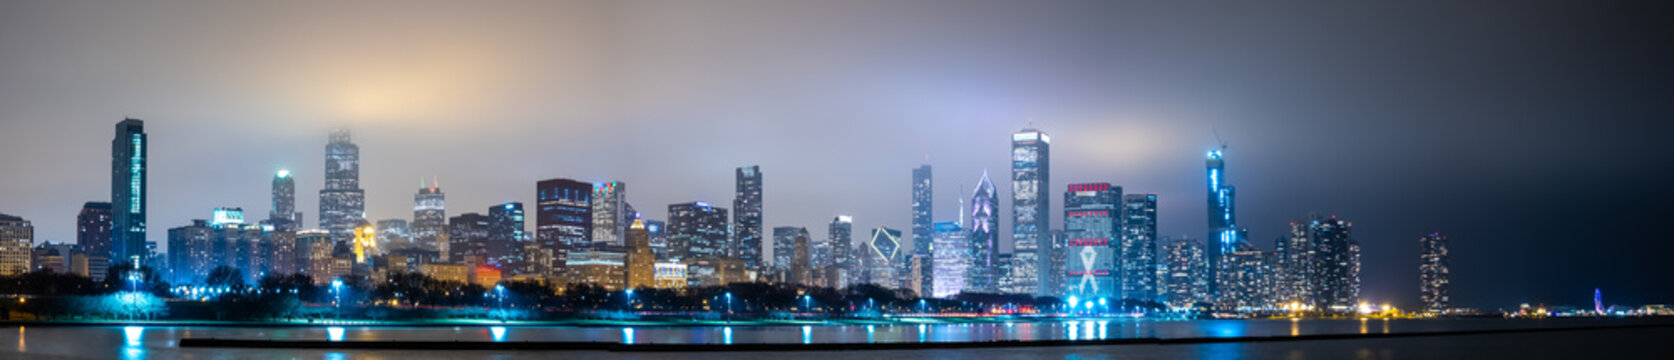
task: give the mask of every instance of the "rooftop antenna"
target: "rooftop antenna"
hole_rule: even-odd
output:
[[[960,183],[959,188],[958,196],[955,197],[958,201],[958,218],[957,223],[960,228],[964,228],[964,214],[965,209],[963,199],[963,183]]]
[[[1220,146],[1221,150],[1224,151],[1228,148],[1228,143],[1218,134],[1218,128],[1212,127],[1212,132]]]
[[[439,181],[439,177],[433,175],[432,184],[433,188],[438,189],[440,188]]]

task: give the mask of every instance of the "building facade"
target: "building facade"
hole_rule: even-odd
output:
[[[448,254],[445,225],[447,220],[445,208],[445,195],[440,189],[438,184],[434,182],[427,187],[422,178],[420,179],[421,186],[414,197],[414,213],[411,225],[412,239],[414,243],[423,248],[436,250],[443,254]]]
[[[1206,251],[1208,255],[1208,260],[1211,265],[1207,274],[1210,287],[1208,292],[1213,293],[1217,291],[1216,285],[1217,269],[1223,267],[1222,260],[1223,255],[1236,251],[1236,245],[1240,239],[1236,224],[1234,204],[1234,187],[1228,185],[1222,150],[1209,151],[1206,157],[1206,166],[1208,185],[1207,201],[1208,243],[1209,247]]]
[[[762,175],[758,165],[740,167],[735,170],[736,186],[733,212],[732,242],[728,247],[728,254],[743,261],[746,268],[753,270],[762,269],[762,242],[763,232],[762,213],[763,209],[762,194]]]
[[[108,263],[113,250],[112,243],[113,219],[112,204],[107,202],[86,202],[77,217],[77,244],[89,258],[96,258]],[[99,274],[101,280],[104,274]]]
[[[589,247],[622,247],[624,242],[624,234],[627,223],[623,221],[632,218],[625,200],[625,184],[619,180],[594,184],[591,198],[592,236]]]
[[[1147,301],[1159,301],[1155,269],[1157,265],[1157,196],[1153,194],[1128,194],[1123,196],[1122,207],[1122,223],[1119,251],[1120,260],[1121,298]]]
[[[1048,292],[1043,290],[1051,278],[1046,272],[1051,271],[1050,256],[1042,256],[1041,252],[1050,250],[1050,139],[1045,133],[1035,129],[1024,129],[1011,136],[1012,154],[1011,160],[1012,179],[1012,237],[1016,261],[1012,270],[1014,282],[1011,292],[1044,295]]]
[[[1164,301],[1171,308],[1180,309],[1192,307],[1196,304],[1207,300],[1208,285],[1207,274],[1208,265],[1203,244],[1195,239],[1179,238],[1165,241],[1165,264],[1164,271],[1166,275]]]
[[[866,271],[865,282],[893,289],[904,288],[904,282],[900,274],[905,271],[901,268],[904,262],[901,253],[901,231],[880,226],[872,230],[870,239],[866,245],[865,265]]]
[[[20,217],[6,214],[0,214],[0,276],[14,276],[28,272],[33,268],[31,263],[33,252],[33,227],[31,222]]]
[[[493,266],[507,273],[517,272],[524,267],[523,244],[526,238],[525,229],[525,216],[523,204],[519,202],[509,202],[488,208],[488,215],[490,219],[490,230],[486,254],[488,264]]]
[[[654,266],[656,258],[651,248],[648,230],[644,222],[636,219],[632,221],[624,233],[626,254],[625,285],[628,289],[646,288],[655,286]]]
[[[1066,296],[1075,296],[1081,299],[1118,299],[1120,295],[1119,254],[1118,240],[1121,233],[1122,188],[1106,183],[1069,184],[1064,196],[1064,227],[1066,263],[1064,271],[1064,287]]]
[[[112,182],[111,197],[113,226],[110,257],[113,263],[142,261],[149,256],[146,246],[146,207],[147,203],[148,143],[143,120],[129,118],[116,124],[115,137],[112,143]]]
[[[1436,313],[1448,310],[1450,306],[1449,281],[1448,242],[1446,237],[1438,233],[1434,233],[1420,237],[1420,264],[1419,269],[1421,285],[1420,289],[1421,301],[1426,311]]]
[[[340,129],[332,132],[326,147],[325,170],[325,186],[320,192],[320,226],[332,234],[333,239],[337,241],[353,241],[355,228],[365,221],[365,201],[364,192],[359,186],[359,150],[357,145],[351,142],[349,130]]]
[[[713,207],[703,201],[669,205],[667,234],[670,250],[670,259],[676,261],[694,259],[727,257],[728,221],[726,208]]]
[[[1006,261],[1000,259],[998,238],[999,230],[998,198],[994,187],[985,171],[980,179],[972,195],[970,214],[971,222],[968,232],[970,242],[967,248],[972,262],[968,269],[965,287],[969,292],[994,293],[999,291],[999,277],[1004,274],[999,272],[1002,267],[1009,267]]]
[[[550,272],[548,276],[561,274],[565,269],[568,253],[590,243],[592,228],[591,199],[593,188],[591,183],[562,178],[556,178],[537,182],[537,207],[536,241],[539,245],[539,253],[533,257],[550,258],[550,264],[543,266],[535,266]]]
[[[970,243],[969,234],[959,222],[939,222],[934,225],[934,232],[932,236],[933,266],[933,280],[932,291],[929,295],[936,298],[950,298],[964,291],[966,278],[972,262],[969,247]]]
[[[271,206],[267,223],[273,226],[275,231],[294,231],[299,230],[304,226],[301,213],[295,208],[295,182],[290,171],[286,170],[279,170],[272,181],[271,188]]]

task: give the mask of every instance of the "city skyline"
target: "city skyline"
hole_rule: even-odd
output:
[[[1315,211],[1354,220],[1365,260],[1363,297],[1409,305],[1417,304],[1415,236],[1439,232],[1451,238],[1454,304],[1489,307],[1523,299],[1574,302],[1576,289],[1604,288],[1613,295],[1648,303],[1670,295],[1632,272],[1662,273],[1643,255],[1590,250],[1559,258],[1523,241],[1556,246],[1563,239],[1599,239],[1601,249],[1635,247],[1605,239],[1651,239],[1651,230],[1599,230],[1599,225],[1536,231],[1480,226],[1479,222],[1537,225],[1558,215],[1529,215],[1552,199],[1537,193],[1554,189],[1599,190],[1606,199],[1668,179],[1668,167],[1591,164],[1590,159],[1621,154],[1665,154],[1652,140],[1616,142],[1614,136],[1584,136],[1578,154],[1557,146],[1526,145],[1570,138],[1565,122],[1550,119],[1527,132],[1501,130],[1519,112],[1495,113],[1494,119],[1462,124],[1467,135],[1510,138],[1480,145],[1464,134],[1434,133],[1464,115],[1448,114],[1414,125],[1394,122],[1404,117],[1336,107],[1306,120],[1281,121],[1287,111],[1260,108],[1228,98],[1257,95],[1270,79],[1242,78],[1199,111],[1186,90],[1212,88],[1206,84],[1146,92],[1095,86],[1054,73],[989,76],[966,70],[920,80],[930,83],[977,82],[972,93],[949,92],[950,100],[914,94],[923,103],[895,112],[858,111],[812,116],[841,101],[791,97],[812,107],[747,110],[763,92],[733,88],[707,106],[680,93],[654,92],[634,101],[677,104],[651,112],[705,109],[692,117],[727,122],[681,121],[670,115],[605,109],[598,112],[625,121],[625,129],[604,128],[584,114],[544,115],[454,112],[443,115],[334,113],[285,110],[284,96],[263,97],[265,81],[246,87],[204,82],[165,88],[160,94],[94,103],[74,111],[18,104],[33,97],[29,79],[5,86],[3,134],[7,151],[51,151],[46,160],[8,159],[5,167],[48,176],[13,176],[0,184],[1,211],[33,221],[36,242],[75,242],[74,217],[85,202],[109,199],[102,170],[111,123],[127,115],[145,120],[149,141],[148,240],[166,244],[164,229],[185,226],[218,207],[269,209],[269,183],[277,170],[290,170],[297,181],[298,209],[316,209],[325,134],[334,127],[349,127],[361,149],[367,219],[408,218],[413,177],[438,176],[447,183],[454,215],[508,202],[536,203],[528,184],[559,176],[593,183],[618,180],[635,185],[627,201],[655,220],[666,205],[698,200],[719,205],[733,200],[729,169],[754,164],[775,176],[764,184],[763,226],[819,227],[836,214],[852,214],[859,229],[910,229],[908,173],[927,153],[938,174],[933,223],[955,219],[950,206],[984,170],[1003,180],[1008,168],[1005,135],[1030,126],[1052,134],[1056,150],[1049,196],[1071,182],[1109,182],[1137,193],[1158,194],[1158,236],[1202,235],[1202,154],[1219,146],[1211,132],[1218,130],[1231,144],[1226,153],[1228,171],[1237,174],[1239,225],[1250,229],[1250,241],[1270,251],[1267,240],[1287,233],[1286,223]],[[1599,223],[1657,223],[1653,199],[1614,202]],[[226,109],[192,110],[175,97],[218,103],[192,86],[248,95]],[[554,129],[598,130],[597,140],[554,145],[532,135]],[[998,184],[1001,250],[1011,249],[1010,185]],[[1056,32],[1026,32],[995,47],[1016,46],[1048,54],[1066,51],[1063,44],[1023,45]],[[1381,118],[1391,122],[1340,130],[1274,134],[1335,124],[1328,117]],[[595,107],[623,106],[630,101],[542,91]],[[837,92],[911,85],[873,79],[877,84],[843,83],[824,88]],[[1574,276],[1545,269],[1555,263],[1575,264],[1599,272]],[[1611,174],[1605,178],[1534,180],[1555,172]],[[845,142],[822,145],[800,139],[802,133],[823,133]],[[756,136],[768,141],[728,144],[717,132]],[[1018,69],[1036,65],[993,61],[976,63],[977,68]],[[1166,73],[1136,86],[1190,80],[1182,73]],[[1312,109],[1311,102],[1267,95],[1276,105]],[[651,74],[682,69],[663,64],[624,68]],[[1316,97],[1336,83],[1316,81],[1299,84]],[[1605,131],[1650,133],[1633,124],[1609,123]],[[424,107],[423,97],[397,99],[392,107]],[[6,64],[28,64],[29,56],[8,52]],[[968,48],[934,55],[982,54],[976,43]],[[967,16],[988,19],[1002,11],[977,9]],[[501,125],[490,129],[466,129],[453,122]],[[812,36],[824,35],[812,25],[791,29]],[[1410,150],[1414,138],[1440,143]],[[1000,85],[1009,79],[1036,80],[1017,87]],[[0,46],[25,46],[24,40],[0,40]],[[883,99],[862,98],[864,105],[888,105]],[[143,61],[138,65],[167,69],[176,66]],[[654,89],[666,84],[655,82],[626,89]],[[926,64],[890,66],[903,72]],[[904,135],[886,133],[892,122]],[[257,209],[245,218],[268,218]],[[500,155],[504,161],[470,161]],[[669,36],[660,29],[640,36]],[[1126,71],[1097,74],[1117,78]],[[1046,213],[1062,213],[1059,203]]]

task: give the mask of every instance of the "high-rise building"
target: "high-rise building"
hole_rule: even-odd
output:
[[[411,230],[408,221],[404,219],[383,219],[374,223],[377,233],[378,247],[387,251],[406,249],[414,247]]]
[[[970,245],[969,234],[958,222],[939,222],[934,225],[934,232],[932,236],[933,264],[933,279],[932,292],[928,295],[938,298],[950,298],[964,291],[966,278],[972,262],[970,258],[971,254],[968,249]]]
[[[805,227],[783,226],[773,227],[772,235],[773,239],[772,245],[773,255],[772,253],[773,262],[771,268],[777,272],[785,272],[790,271],[794,261],[794,251],[798,237],[805,236],[809,233]]]
[[[1305,304],[1314,304],[1313,287],[1310,283],[1311,277],[1309,273],[1312,266],[1311,254],[1312,246],[1309,235],[1310,223],[1306,222],[1291,222],[1289,236],[1282,236],[1275,240],[1275,249],[1278,254],[1275,267],[1277,279],[1275,283],[1280,295],[1274,300],[1284,303]]]
[[[626,227],[632,216],[625,202],[625,184],[619,180],[594,184],[591,199],[592,235],[590,247],[623,247],[623,238]]]
[[[671,260],[678,261],[727,257],[726,249],[728,220],[726,208],[713,207],[703,201],[669,205],[668,214],[667,234]]]
[[[1339,312],[1354,311],[1359,299],[1359,244],[1352,238],[1351,223],[1334,217],[1326,218],[1315,217],[1310,223],[1309,232],[1311,251],[1310,268],[1308,272],[1311,276],[1310,281],[1314,290],[1314,306],[1318,309]]]
[[[901,231],[880,226],[872,230],[871,239],[867,242],[865,260],[867,273],[865,282],[893,289],[903,288],[901,281],[899,263],[904,262],[900,253],[901,243]]]
[[[734,200],[732,236],[733,241],[728,247],[728,254],[743,261],[747,269],[757,270],[762,268],[762,242],[763,228],[762,175],[758,165],[738,167],[735,171],[736,179],[736,191]]]
[[[491,239],[493,231],[494,218],[478,213],[471,212],[449,218],[448,231],[449,251],[448,258],[450,262],[474,266],[486,264],[492,256],[489,252]]]
[[[248,282],[272,270],[273,248],[269,233],[262,226],[244,223],[242,208],[215,208],[211,220],[193,220],[191,225],[168,229],[168,251],[166,261],[169,281],[176,284],[183,284],[201,282],[212,269],[221,266],[227,266],[241,270]]]
[[[643,221],[636,219],[630,223],[624,234],[626,255],[625,284],[627,289],[649,288],[654,286],[655,255],[651,249],[648,230]]]
[[[1450,305],[1449,288],[1449,270],[1447,238],[1439,233],[1433,233],[1420,238],[1420,266],[1419,270],[1421,283],[1420,289],[1421,301],[1426,311],[1433,312],[1442,312],[1448,310]]]
[[[933,234],[933,210],[932,173],[930,165],[926,164],[912,170],[912,224],[911,235],[913,254],[929,256]]]
[[[115,127],[115,136],[112,143],[112,185],[111,198],[113,222],[111,258],[113,263],[128,262],[138,263],[149,256],[146,246],[146,218],[148,161],[147,156],[147,137],[142,120],[129,118],[117,123]]]
[[[1035,129],[1024,129],[1012,134],[1012,237],[1016,262],[1012,270],[1015,280],[1012,292],[1046,295],[1047,291],[1042,291],[1051,278],[1046,272],[1051,270],[1050,256],[1041,256],[1040,251],[1051,249],[1050,238],[1050,139],[1045,133]]]
[[[999,228],[998,199],[995,188],[985,171],[973,192],[970,211],[971,217],[971,224],[968,231],[970,244],[967,248],[972,262],[968,269],[965,287],[969,292],[990,293],[999,292],[999,271],[1002,266],[1007,266],[1000,258],[998,239]]]
[[[383,253],[382,249],[378,247],[376,228],[369,222],[362,220],[360,224],[353,229],[352,248],[354,256],[354,264],[358,266],[372,266],[373,258]]]
[[[814,286],[811,262],[812,262],[810,250],[810,237],[808,232],[804,227],[796,236],[793,242],[790,271],[790,276],[786,277],[791,283],[800,285],[809,286]]]
[[[1101,299],[1116,300],[1121,295],[1119,281],[1118,261],[1119,248],[1117,243],[1122,225],[1119,214],[1122,210],[1122,188],[1106,183],[1069,184],[1064,199],[1064,227],[1066,263],[1064,273],[1066,296],[1075,296],[1081,299]]]
[[[272,205],[267,223],[271,224],[277,231],[294,231],[299,230],[303,227],[302,213],[297,211],[295,204],[295,182],[289,170],[278,170],[272,182]]]
[[[496,266],[506,273],[519,272],[524,268],[523,243],[525,236],[525,214],[522,202],[510,202],[488,208],[488,215],[490,219],[490,230],[486,253],[488,264]]]
[[[828,225],[828,240],[831,250],[831,262],[828,266],[834,267],[836,275],[844,278],[827,280],[833,284],[840,284],[841,286],[852,285],[858,282],[860,270],[860,260],[857,255],[852,237],[853,221],[852,217],[847,215],[836,215]]]
[[[1271,273],[1272,267],[1267,264],[1270,253],[1260,251],[1247,242],[1240,241],[1233,252],[1224,255],[1222,265],[1219,270],[1217,302],[1219,307],[1244,312],[1270,310],[1275,303],[1269,297],[1273,283]]]
[[[0,276],[14,276],[28,272],[32,269],[33,227],[31,222],[20,217],[6,214],[0,214]]]
[[[1052,229],[1050,233],[1051,248],[1044,252],[1050,259],[1050,267],[1048,273],[1050,281],[1048,282],[1045,290],[1048,296],[1063,297],[1067,292],[1067,262],[1067,238],[1064,229]]]
[[[1167,305],[1176,309],[1187,308],[1207,299],[1207,262],[1203,244],[1195,239],[1178,238],[1165,241],[1165,272],[1167,276],[1164,299]]]
[[[442,254],[448,254],[445,225],[447,220],[445,208],[445,194],[439,189],[439,182],[434,182],[427,187],[422,178],[420,179],[421,186],[414,197],[414,219],[411,225],[412,238],[414,243],[423,248],[437,250]]]
[[[105,202],[86,202],[77,217],[77,244],[87,256],[108,262],[112,252],[112,238],[113,224],[111,203]]]
[[[544,258],[550,252],[551,264],[546,266],[536,266],[557,273],[562,273],[567,262],[569,252],[589,243],[592,230],[591,199],[593,184],[564,178],[555,178],[537,182],[537,203],[536,240],[540,245],[541,252],[538,257]]]
[[[1119,252],[1120,258],[1121,295],[1123,299],[1132,299],[1146,301],[1159,301],[1155,271],[1157,260],[1156,228],[1157,220],[1157,196],[1153,194],[1128,194],[1123,196],[1122,206],[1123,210]]]
[[[359,147],[351,142],[349,130],[341,129],[332,132],[326,147],[325,168],[325,186],[320,192],[320,227],[331,233],[334,241],[353,241],[355,228],[365,221],[365,193],[359,186]]]
[[[1216,293],[1216,269],[1222,267],[1222,255],[1237,251],[1235,247],[1239,240],[1234,209],[1234,187],[1228,185],[1222,151],[1214,150],[1207,153],[1206,165],[1208,185],[1207,200],[1208,237],[1209,247],[1206,251],[1210,265],[1208,273],[1209,293]]]
[[[670,255],[670,251],[667,240],[666,223],[660,220],[644,219],[635,219],[643,222],[648,238],[650,248],[658,261],[666,261]]]

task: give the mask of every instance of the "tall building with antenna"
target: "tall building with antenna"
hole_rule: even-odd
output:
[[[320,226],[331,234],[333,241],[353,241],[355,228],[365,221],[365,193],[359,186],[359,150],[357,145],[351,142],[350,131],[345,129],[338,129],[331,133],[326,147],[325,162],[325,180],[324,187],[320,192]]]
[[[428,186],[421,177],[420,187],[414,197],[413,220],[410,226],[413,242],[422,247],[437,250],[442,254],[448,254],[445,226],[447,221],[445,207],[445,194],[440,190],[439,179],[434,179]]]
[[[1050,138],[1043,131],[1027,128],[1012,134],[1011,170],[1012,198],[1012,236],[1015,262],[1012,269],[1013,287],[1005,290],[1020,293],[1046,295],[1050,291],[1043,291],[1052,278],[1047,274],[1051,270],[1050,257],[1043,253],[1052,249],[1050,233]]]
[[[1236,251],[1236,246],[1239,242],[1234,206],[1235,191],[1233,186],[1228,185],[1223,152],[1226,147],[1225,142],[1221,142],[1221,148],[1208,152],[1205,163],[1207,175],[1207,247],[1206,251],[1209,265],[1206,273],[1209,286],[1208,293],[1217,294],[1217,269],[1222,266],[1222,257]]]

